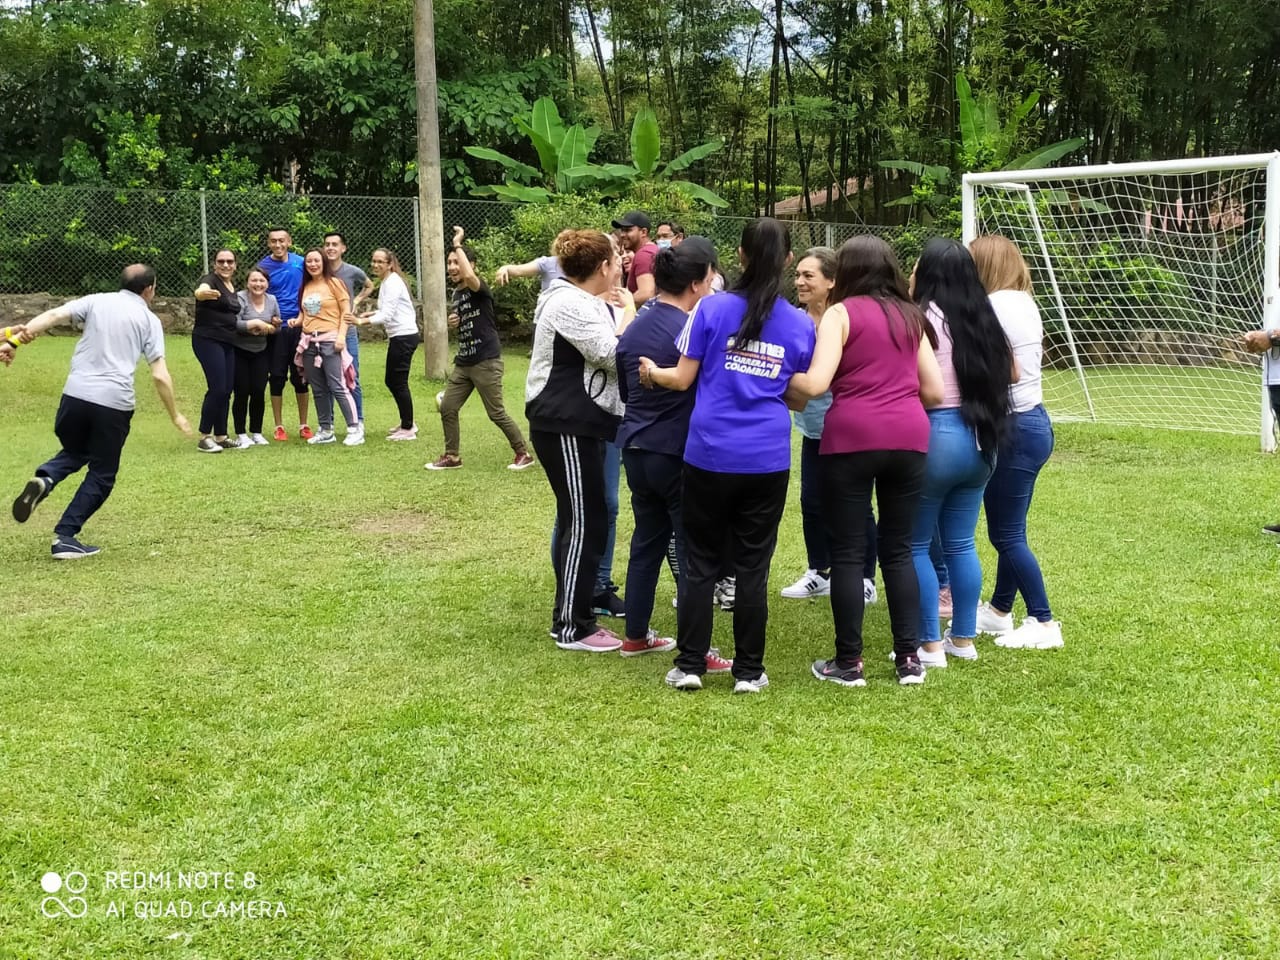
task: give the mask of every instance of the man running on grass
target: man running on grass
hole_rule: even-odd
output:
[[[25,523],[34,508],[65,478],[87,466],[88,472],[56,526],[51,553],[54,559],[78,559],[98,554],[101,548],[81,543],[77,537],[85,523],[102,506],[112,491],[135,405],[134,372],[140,357],[147,358],[155,388],[174,425],[189,437],[193,433],[187,420],[176,408],[172,381],[165,362],[163,331],[159,320],[149,307],[156,290],[156,274],[152,267],[136,263],[123,270],[119,292],[94,294],[46,311],[27,323],[18,338],[26,345],[53,326],[75,319],[81,321],[85,329],[73,352],[70,370],[53,427],[63,449],[38,468],[12,506],[14,520]]]

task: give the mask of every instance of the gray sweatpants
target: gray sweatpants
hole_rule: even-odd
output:
[[[358,422],[353,399],[345,384],[342,371],[342,356],[336,351],[332,342],[312,340],[303,355],[303,370],[313,393],[318,424],[321,429],[332,429],[334,420],[333,407],[334,399],[338,401],[348,428],[354,428]],[[320,366],[316,365],[316,357],[320,357]]]

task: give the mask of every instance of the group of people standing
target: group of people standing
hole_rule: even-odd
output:
[[[1026,262],[1005,237],[982,237],[969,248],[941,237],[928,243],[908,281],[889,246],[873,236],[856,237],[838,250],[812,248],[794,264],[800,310],[782,297],[783,278],[793,259],[787,227],[770,217],[751,222],[741,235],[741,277],[727,292],[711,296],[720,273],[713,245],[697,236],[641,254],[629,241],[635,214],[614,223],[616,233],[564,231],[552,251],[560,275],[546,282],[535,314],[535,343],[525,395],[531,436],[557,500],[553,637],[561,649],[632,654],[677,650],[668,685],[698,690],[706,673],[733,672],[735,693],[756,693],[769,683],[764,664],[769,570],[790,480],[791,407],[802,429],[802,509],[813,587],[783,591],[788,596],[831,594],[835,655],[812,665],[814,677],[846,686],[864,686],[862,623],[866,602],[875,600],[874,567],[878,557],[890,615],[895,671],[900,684],[923,683],[926,668],[945,668],[948,657],[976,660],[978,632],[997,634],[1002,646],[1046,649],[1062,645],[1061,627],[1052,617],[1038,563],[1026,541],[1026,518],[1037,475],[1052,450],[1052,429],[1040,399],[1041,327]],[[621,638],[601,624],[599,566],[611,539],[608,463],[612,447],[625,465],[635,518]],[[670,547],[678,573],[676,638],[662,638],[650,626],[656,584]],[[717,582],[736,574],[733,661],[725,661],[710,647]],[[982,582],[974,535],[983,501],[999,560],[991,602],[979,605]],[[949,581],[954,614],[950,629],[940,628],[937,561]],[[1021,592],[1029,617],[1014,630],[1011,607]],[[499,271],[500,283],[528,268],[508,266]]]
[[[385,382],[397,405],[400,421],[388,433],[389,440],[413,440],[417,433],[408,381],[414,353],[421,341],[414,307],[397,256],[383,247],[374,251],[369,264],[379,282],[376,309],[357,313],[358,304],[373,292],[373,282],[362,269],[345,261],[346,245],[340,232],[326,234],[322,246],[294,254],[289,230],[276,226],[267,232],[268,253],[247,272],[242,290],[236,287],[236,252],[226,248],[215,252],[212,272],[201,278],[194,294],[196,303],[191,345],[207,381],[200,414],[197,449],[208,454],[269,443],[263,432],[268,387],[274,424],[273,440],[284,442],[290,438],[282,417],[285,383],[291,384],[296,398],[300,438],[311,444],[335,443],[334,406],[336,402],[346,426],[343,444],[353,446],[364,443],[363,393],[360,381],[358,325],[369,323],[384,324],[389,341]],[[308,425],[310,395],[314,395],[318,431]]]

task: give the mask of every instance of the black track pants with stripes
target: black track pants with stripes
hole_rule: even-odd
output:
[[[609,520],[605,502],[604,467],[605,441],[597,438],[550,433],[531,429],[529,436],[556,498],[557,508],[555,552],[556,592],[552,629],[558,642],[573,642],[599,630],[592,605],[597,571],[606,543]]]

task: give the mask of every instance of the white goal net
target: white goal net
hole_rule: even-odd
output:
[[[1280,223],[1280,154],[1258,156],[975,174],[964,177],[964,233],[966,242],[981,234],[1000,233],[1016,243],[1032,269],[1035,296],[1045,322],[1044,392],[1046,406],[1056,419],[1238,433],[1261,433],[1264,449],[1274,448],[1270,416],[1260,398],[1260,359],[1244,350],[1240,338],[1247,331],[1276,325],[1279,244],[1273,224]]]

